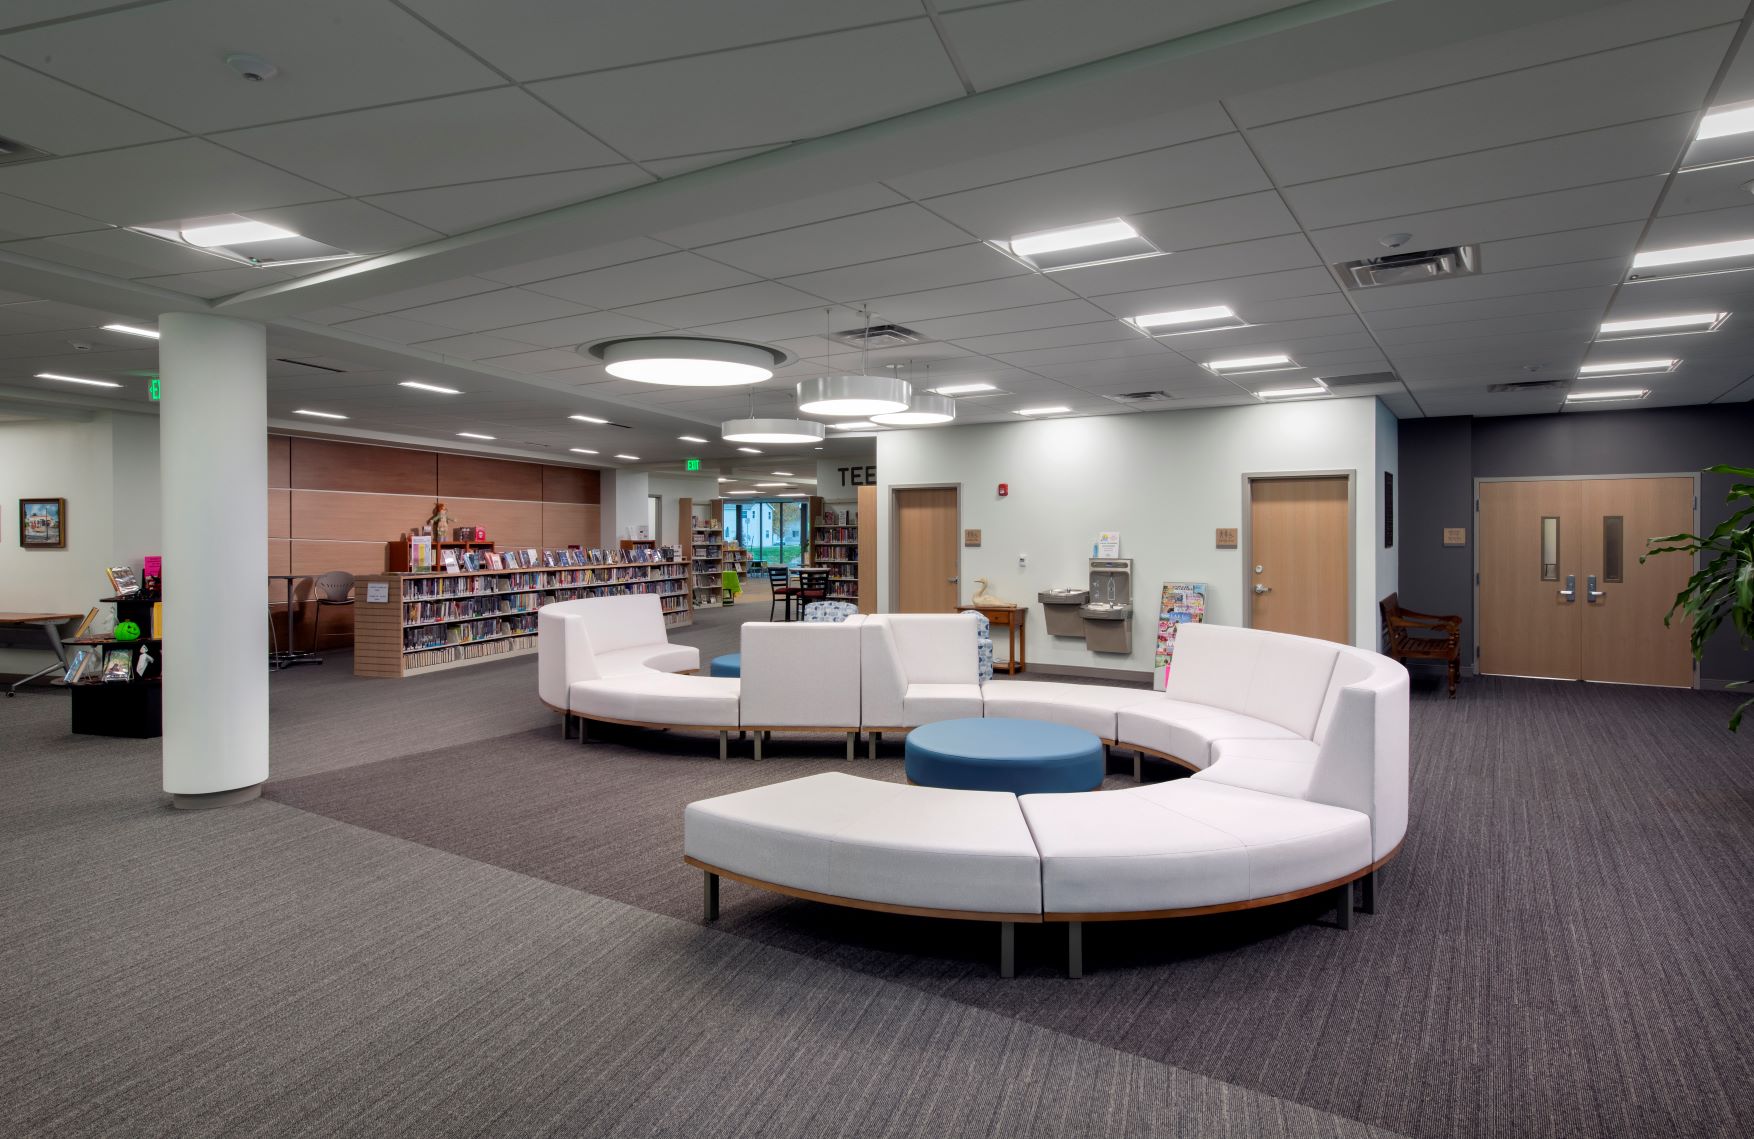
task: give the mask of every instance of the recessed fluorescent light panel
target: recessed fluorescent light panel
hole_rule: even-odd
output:
[[[1617,389],[1588,392],[1573,392],[1566,396],[1566,403],[1586,403],[1643,400],[1650,394],[1649,389]]]
[[[121,384],[115,382],[84,378],[54,373],[36,373],[36,378],[82,385],[111,388],[121,388]]]
[[[1229,306],[1220,305],[1139,315],[1125,320],[1126,323],[1154,337],[1164,337],[1248,326]]]
[[[954,396],[997,391],[997,387],[991,383],[979,382],[949,385],[931,389],[932,393],[945,396]]]
[[[335,420],[347,420],[349,417],[343,414],[315,410],[303,409],[295,409],[293,414]]]
[[[775,471],[771,473],[776,476],[785,477],[794,477],[792,472],[782,471]]]
[[[1221,376],[1231,376],[1293,370],[1297,370],[1300,366],[1287,355],[1278,354],[1207,361],[1202,366],[1212,373]]]
[[[441,394],[461,394],[460,390],[418,381],[400,381],[399,386],[407,388]]]
[[[991,243],[994,247],[1033,268],[1045,273],[1164,255],[1164,251],[1145,238],[1127,221],[1117,218],[1065,228],[1031,233]]]
[[[577,421],[600,425],[610,422],[602,418],[580,414],[569,415],[569,419]]]
[[[752,485],[758,488],[782,488],[790,485],[786,483],[766,482],[759,482]]]
[[[808,497],[804,492],[787,492],[779,494],[773,497],[785,498],[802,497]]]
[[[176,220],[132,227],[137,232],[192,248],[238,263],[254,266],[285,265],[343,259],[359,255],[272,224],[234,214],[226,214]]]
[[[678,436],[679,441],[703,444],[709,442],[705,438],[689,435]]]
[[[1255,391],[1257,397],[1264,400],[1286,400],[1318,397],[1330,394],[1326,386],[1316,382],[1317,384]]]
[[[1052,405],[1019,409],[1015,409],[1015,414],[1026,416],[1040,416],[1066,413],[1071,410],[1068,406]]]
[[[745,447],[736,448],[741,452],[751,454],[762,454],[763,452],[757,448]]]
[[[1745,133],[1754,130],[1754,102],[1707,111],[1695,137],[1697,142]]]
[[[120,323],[101,325],[103,330],[159,340],[160,334],[157,330]]]
[[[574,447],[576,448],[568,448],[572,453],[576,453],[588,455],[596,455],[600,453],[595,450]]]
[[[635,455],[618,453],[613,457],[628,461],[639,461],[640,457]]]
[[[1635,282],[1741,271],[1754,267],[1754,237],[1726,241],[1639,252],[1634,257],[1628,280]]]
[[[479,440],[491,441],[496,438],[490,435],[484,434],[460,431],[455,434],[460,437]]]
[[[1729,314],[1722,312],[1711,312],[1604,322],[1595,340],[1601,342],[1710,332],[1718,329]]]
[[[731,490],[723,492],[726,496],[735,496],[754,495],[759,492],[751,490]]]
[[[1647,359],[1588,364],[1579,368],[1579,378],[1601,378],[1673,372],[1680,363],[1679,359],[1669,358],[1667,359]]]

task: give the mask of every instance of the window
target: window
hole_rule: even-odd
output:
[[[752,564],[795,566],[802,564],[808,523],[807,505],[802,502],[757,501],[751,502],[725,502],[723,524],[726,541],[737,540],[749,552]]]

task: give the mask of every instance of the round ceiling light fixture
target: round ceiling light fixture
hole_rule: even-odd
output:
[[[807,414],[833,416],[867,416],[908,411],[913,394],[911,384],[899,378],[864,375],[831,375],[799,382],[796,387],[798,411]]]
[[[721,426],[721,436],[724,441],[738,443],[796,444],[821,442],[825,436],[825,428],[821,423],[789,418],[747,418],[724,421]]]
[[[955,402],[950,397],[921,392],[913,395],[908,407],[903,412],[877,413],[870,416],[873,422],[889,426],[924,426],[940,424],[952,421],[955,417]]]
[[[777,367],[791,359],[788,353],[765,345],[714,338],[682,336],[653,336],[614,339],[583,346],[577,351],[603,361],[609,374],[632,381],[659,385],[689,387],[744,386],[770,379]]]

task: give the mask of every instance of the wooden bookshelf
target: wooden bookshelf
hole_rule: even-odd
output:
[[[721,516],[713,515],[703,519],[694,517],[693,499],[683,498],[678,502],[680,531],[687,536],[684,548],[684,557],[689,563],[689,602],[691,607],[718,606],[723,603],[723,583],[722,579],[724,542]],[[714,500],[709,509],[718,503]]]
[[[751,558],[750,553],[739,542],[726,542],[723,548],[723,569],[734,570],[739,576],[739,580],[745,580],[750,572]]]
[[[828,599],[854,602],[865,613],[875,612],[875,558],[869,548],[871,535],[861,535],[861,519],[874,524],[876,511],[876,488],[861,488],[856,503],[839,503],[825,507],[813,516],[810,563],[830,569]],[[828,509],[838,516],[833,524],[824,521]]]
[[[355,676],[399,678],[536,652],[536,610],[553,602],[632,593],[657,593],[669,628],[689,624],[685,559],[656,562],[629,562],[481,571],[388,574],[360,577],[356,584]],[[372,585],[385,584],[385,601],[371,601]]]

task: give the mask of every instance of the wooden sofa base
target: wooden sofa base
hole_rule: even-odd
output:
[[[1261,908],[1333,891],[1338,928],[1350,931],[1355,907],[1365,913],[1375,913],[1375,874],[1399,853],[1403,844],[1398,844],[1392,851],[1363,869],[1311,887],[1268,897],[1207,906],[1160,910],[1077,913],[1010,913],[909,906],[838,896],[786,886],[720,868],[685,854],[683,862],[704,872],[703,920],[710,923],[719,917],[719,878],[727,878],[753,887],[799,899],[866,911],[947,919],[997,922],[1001,924],[1000,975],[1006,979],[1015,976],[1015,924],[1065,924],[1067,928],[1067,977],[1083,977],[1082,931],[1083,923],[1149,920],[1199,916]]]
[[[1134,776],[1136,781],[1142,782],[1142,767],[1141,756],[1148,755],[1174,764],[1193,772],[1201,770],[1197,765],[1171,754],[1133,744],[1117,743],[1116,747],[1120,750],[1133,752],[1134,756]]]

